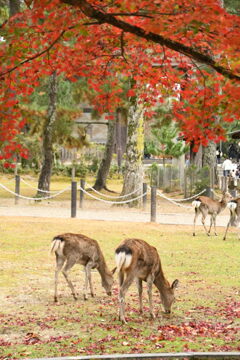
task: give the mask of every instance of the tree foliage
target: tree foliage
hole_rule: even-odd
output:
[[[147,109],[146,115],[152,117],[154,105],[166,96],[177,95],[177,99],[173,105],[173,119],[177,121],[186,140],[193,141],[196,147],[200,144],[206,145],[209,140],[218,141],[224,138],[223,124],[239,119],[240,99],[240,59],[239,55],[240,37],[240,18],[236,12],[228,12],[223,8],[218,0],[137,0],[133,1],[123,0],[110,1],[106,0],[25,0],[26,9],[12,18],[1,26],[1,35],[4,40],[0,44],[0,55],[2,59],[0,69],[2,83],[0,95],[1,103],[1,158],[10,159],[17,150],[24,157],[24,151],[15,140],[17,132],[24,126],[25,120],[21,115],[18,104],[19,97],[27,103],[31,94],[41,78],[48,76],[55,70],[58,74],[63,73],[68,80],[76,81],[79,77],[87,79],[89,87],[95,91],[94,101],[99,111],[113,111],[122,104],[121,90],[118,77],[134,79],[134,83],[128,92],[128,97],[134,97],[137,91],[139,99]]]

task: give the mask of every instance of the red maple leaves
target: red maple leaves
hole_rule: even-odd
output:
[[[175,98],[173,108],[174,120],[178,122],[187,141],[194,141],[195,145],[201,144],[205,145],[209,140],[218,141],[224,138],[223,123],[239,119],[240,99],[240,88],[237,82],[240,69],[239,53],[240,43],[240,17],[229,14],[220,7],[218,0],[181,0],[153,1],[116,1],[110,5],[108,1],[79,1],[76,6],[67,6],[68,1],[55,0],[50,2],[45,0],[27,1],[32,6],[18,14],[3,26],[3,40],[0,45],[0,54],[2,58],[0,69],[2,84],[0,91],[2,117],[0,139],[2,144],[1,157],[6,159],[15,156],[16,150],[22,157],[27,154],[17,147],[16,135],[25,125],[18,108],[18,101],[27,102],[29,95],[39,83],[39,79],[50,75],[54,70],[65,74],[66,78],[75,81],[80,77],[86,77],[95,94],[93,100],[101,112],[114,112],[117,107],[126,104],[126,99],[136,95],[145,102],[150,114],[154,105],[169,96]],[[123,83],[134,80],[127,93],[123,95],[124,90]],[[154,34],[163,39],[163,44],[155,42]],[[116,20],[113,26],[108,23],[107,14],[112,23],[111,15]],[[148,41],[143,37],[150,33],[154,41]],[[95,14],[86,16],[88,9],[96,10]],[[228,81],[229,74],[237,79]],[[218,77],[211,67],[221,73]],[[202,60],[203,64],[196,62],[196,58]],[[188,58],[185,54],[183,44],[186,48]],[[140,34],[132,33],[134,28]]]

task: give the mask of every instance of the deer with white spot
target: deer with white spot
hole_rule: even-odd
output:
[[[227,206],[229,208],[230,212],[230,218],[226,228],[226,230],[224,235],[223,240],[226,240],[226,236],[229,228],[229,226],[240,226],[240,198],[236,198],[228,203]],[[238,233],[238,237],[240,241],[240,233]]]
[[[194,225],[193,236],[196,236],[195,229],[197,217],[201,214],[202,216],[202,223],[207,234],[209,236],[210,236],[211,229],[213,224],[214,226],[214,232],[217,237],[216,226],[216,216],[226,208],[227,204],[232,198],[231,194],[227,192],[225,193],[224,193],[221,200],[220,201],[214,200],[209,197],[205,196],[200,196],[193,201],[192,205],[195,209]],[[210,226],[208,231],[205,224],[205,220],[208,214],[211,216],[210,221]]]
[[[119,245],[115,251],[116,268],[119,275],[119,283],[120,287],[119,292],[119,320],[126,324],[125,313],[125,296],[128,289],[134,280],[136,280],[138,289],[140,308],[140,312],[143,313],[142,294],[142,282],[146,281],[147,285],[150,313],[152,318],[154,318],[152,298],[152,286],[155,285],[159,291],[161,300],[165,313],[171,313],[171,307],[174,301],[174,291],[178,284],[178,280],[176,280],[170,285],[163,273],[160,259],[156,248],[150,245],[143,240],[137,239],[126,239]]]
[[[66,233],[54,237],[53,239],[51,251],[55,253],[56,257],[55,284],[54,301],[58,302],[58,295],[57,291],[58,283],[58,275],[61,270],[72,292],[73,298],[77,299],[74,287],[68,275],[68,271],[76,264],[80,264],[84,266],[85,272],[85,280],[83,296],[85,301],[87,298],[88,283],[89,284],[91,296],[94,296],[93,288],[91,278],[91,269],[97,269],[102,279],[102,285],[108,295],[111,295],[111,290],[113,283],[113,276],[106,264],[103,254],[97,241],[81,234]]]

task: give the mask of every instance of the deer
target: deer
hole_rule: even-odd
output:
[[[239,226],[240,222],[240,198],[236,198],[236,199],[230,201],[227,205],[230,211],[230,218],[226,228],[223,240],[226,240],[226,236],[229,228],[229,226]],[[240,239],[240,232],[238,235],[239,241]]]
[[[58,303],[58,275],[61,270],[71,290],[73,298],[77,301],[77,297],[72,283],[68,275],[69,270],[76,264],[80,264],[84,266],[85,272],[85,281],[83,295],[84,300],[87,300],[88,283],[89,284],[91,296],[94,297],[94,293],[91,278],[91,269],[97,269],[101,277],[103,287],[108,295],[110,296],[113,283],[113,275],[108,268],[105,261],[104,256],[97,241],[81,234],[65,233],[60,235],[55,236],[52,241],[51,252],[55,253],[56,259],[55,282],[54,301]]]
[[[149,303],[149,307],[151,318],[156,318],[153,311],[152,292],[153,283],[159,291],[161,300],[165,313],[170,314],[172,305],[175,299],[174,295],[174,291],[177,286],[179,281],[177,279],[173,281],[172,286],[166,279],[163,272],[159,255],[156,248],[141,239],[130,238],[125,240],[116,248],[115,253],[116,267],[113,271],[117,270],[119,279],[119,319],[123,324],[126,323],[125,312],[125,296],[128,289],[135,279],[136,279],[139,297],[140,313],[143,313],[142,292],[143,292],[142,283],[144,280],[147,284],[148,297]]]
[[[195,230],[196,220],[200,213],[202,214],[202,223],[207,234],[209,236],[210,236],[211,229],[213,224],[214,226],[214,230],[215,236],[217,236],[216,227],[216,216],[226,208],[227,204],[232,198],[231,194],[227,192],[225,192],[222,197],[221,201],[211,199],[210,197],[204,196],[200,196],[195,199],[192,203],[192,205],[195,209],[194,225],[193,236],[195,236],[196,235]],[[211,216],[210,221],[210,226],[208,231],[205,225],[205,221],[206,217],[208,214]]]

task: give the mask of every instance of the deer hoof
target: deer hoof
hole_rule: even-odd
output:
[[[195,232],[194,234],[193,232],[193,236],[196,236]]]
[[[54,300],[54,302],[57,303],[58,301],[57,297],[55,295]]]

